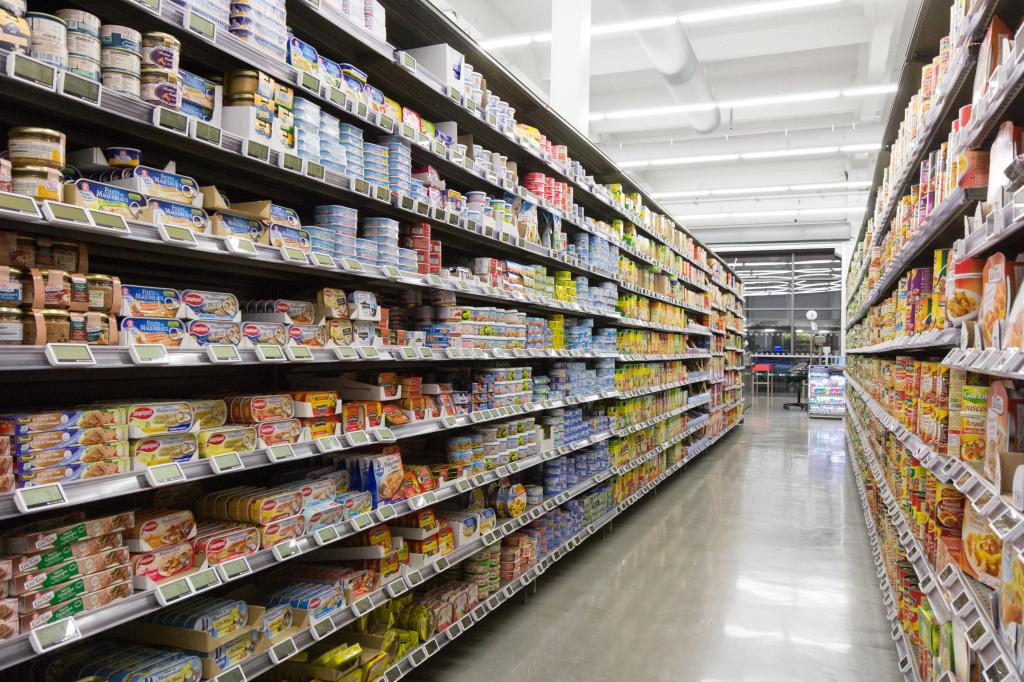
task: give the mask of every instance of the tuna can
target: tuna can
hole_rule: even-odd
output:
[[[47,200],[60,201],[62,197],[62,176],[60,171],[55,169],[41,166],[26,166],[13,169],[12,174],[12,192],[40,200]]]
[[[68,68],[73,74],[92,81],[99,82],[101,78],[101,67],[99,62],[85,56],[71,54],[68,58]]]
[[[65,69],[67,62],[67,24],[61,19],[53,15],[36,12],[28,12],[26,17],[30,30],[29,54],[31,58]]]
[[[164,69],[146,66],[142,71],[141,98],[148,103],[176,110],[181,107],[181,86],[176,72]]]
[[[138,76],[141,70],[141,58],[139,54],[125,49],[117,48],[103,47],[101,51],[101,58],[100,62],[103,69],[116,69],[126,71]]]
[[[103,69],[101,75],[103,85],[119,93],[139,98],[141,91],[141,78],[136,74],[126,71],[118,69]]]
[[[66,23],[68,32],[78,32],[86,34],[98,40],[100,33],[101,20],[96,16],[83,10],[71,9],[60,9],[55,12],[55,15]]]
[[[99,62],[101,54],[101,44],[98,38],[87,33],[79,31],[69,31],[67,35],[67,47],[69,58],[73,56],[79,56],[86,57],[93,61]]]
[[[44,128],[28,127],[16,127],[10,129],[8,133],[8,157],[13,165],[22,166],[45,166],[60,170],[65,166],[65,135],[59,131]]]
[[[154,67],[177,72],[179,65],[181,42],[170,34],[158,32],[149,32],[142,35],[141,48],[143,66]]]
[[[141,39],[141,33],[129,27],[106,24],[101,26],[100,32],[101,44],[105,47],[130,50],[137,53],[140,51]]]

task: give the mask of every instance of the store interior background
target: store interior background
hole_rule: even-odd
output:
[[[466,0],[434,1],[514,73],[572,121],[706,243],[737,266],[746,284],[749,310],[748,363],[780,347],[785,354],[810,355],[813,334],[805,311],[816,310],[818,332],[836,355],[843,349],[845,267],[873,202],[872,183],[888,160],[881,148],[893,138],[900,115],[889,116],[905,61],[927,60],[949,22],[936,3],[913,0],[805,0],[763,3],[773,9],[750,14],[756,3],[722,3],[704,0],[585,1],[568,3],[574,10],[564,15],[546,0],[530,0],[512,5]],[[650,46],[673,40],[685,40],[705,80],[674,90],[664,75],[688,55],[660,54]],[[716,103],[720,117],[709,116],[700,104]],[[680,17],[673,26],[657,20],[671,16]],[[914,29],[920,16],[933,24]],[[573,77],[584,85],[566,91]]]

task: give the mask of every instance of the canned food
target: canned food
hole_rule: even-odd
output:
[[[36,251],[35,266],[40,268],[62,270],[68,272],[77,272],[79,260],[79,246],[76,242],[60,241],[54,241],[48,238],[40,237],[36,241]]]
[[[87,274],[86,279],[88,290],[89,310],[105,312],[112,310],[114,299],[114,285],[113,278],[107,275],[99,274]]]
[[[80,55],[69,55],[68,60],[68,68],[73,74],[99,83],[101,79],[101,67],[100,62],[92,58]]]
[[[72,9],[60,9],[55,12],[56,16],[65,22],[69,33],[74,32],[87,34],[97,39],[99,38],[101,22],[97,16],[82,10]]]
[[[141,69],[141,58],[138,53],[120,48],[103,47],[101,51],[101,58],[100,63],[104,69],[113,68],[128,71],[134,74],[139,74]]]
[[[100,60],[101,50],[101,44],[99,39],[94,35],[78,31],[69,31],[67,38],[67,48],[69,57],[75,55],[87,57],[95,61]]]
[[[21,310],[17,308],[2,307],[0,310],[0,345],[19,345],[23,343],[24,334],[23,323],[23,314]]]
[[[129,27],[108,24],[101,26],[100,33],[100,37],[103,47],[117,48],[129,50],[137,53],[140,51],[141,39],[141,33]]]
[[[145,66],[151,66],[173,71],[177,71],[179,65],[180,47],[180,41],[170,34],[159,32],[150,32],[142,34],[141,47],[142,60]]]
[[[62,132],[50,129],[31,127],[13,127],[8,134],[8,158],[15,167],[30,166],[44,166],[60,170],[65,166],[65,137]]]
[[[12,192],[12,166],[10,160],[0,158],[0,191],[7,192]]]
[[[15,193],[41,200],[47,200],[60,201],[62,197],[62,176],[59,170],[52,168],[40,166],[23,166],[12,170],[11,191]]]
[[[119,93],[133,96],[139,99],[141,92],[141,79],[138,74],[123,70],[110,68],[112,69],[103,69],[101,75],[103,85]]]
[[[49,308],[41,310],[23,314],[23,343],[30,345],[35,345],[43,343],[68,343],[70,339],[70,314],[67,310]],[[36,316],[40,317],[42,321],[41,329]]]
[[[106,313],[98,312],[90,312],[85,314],[79,313],[69,315],[69,340],[74,343],[85,343],[89,345],[108,345],[110,341],[110,317]]]
[[[142,70],[141,98],[145,101],[152,104],[162,106],[176,110],[181,107],[181,86],[176,72],[161,68],[146,66]]]
[[[27,12],[25,17],[31,31],[30,44],[30,53],[38,53],[42,55],[52,55],[58,57],[63,56],[63,63],[66,63],[67,51],[67,23],[62,19],[56,16],[39,12]]]

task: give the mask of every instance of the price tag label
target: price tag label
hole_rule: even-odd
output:
[[[364,359],[380,359],[380,354],[377,348],[372,346],[356,346],[356,349],[359,355]]]
[[[390,203],[391,199],[391,192],[389,188],[384,186],[374,186],[373,191],[373,197],[378,201],[385,203]]]
[[[373,437],[378,442],[394,442],[397,440],[395,435],[390,428],[382,427],[384,428],[377,428],[372,430]]]
[[[351,519],[352,526],[358,531],[366,528],[374,524],[374,520],[369,513],[363,513]]]
[[[154,108],[153,117],[153,123],[157,126],[182,135],[187,135],[189,130],[188,117],[184,114],[171,110],[161,106]]]
[[[457,418],[452,416],[442,417],[442,425],[447,429],[454,428],[457,424]]]
[[[338,529],[332,525],[316,530],[314,536],[315,542],[320,546],[326,545],[340,539],[340,535]]]
[[[356,431],[343,434],[350,447],[359,447],[369,445],[371,442],[368,434],[364,431]]]
[[[332,620],[329,616],[328,618],[323,618],[313,623],[310,628],[310,633],[314,639],[318,641],[327,637],[334,633],[336,629]]]
[[[186,578],[182,578],[162,585],[157,588],[156,593],[158,601],[163,607],[192,595],[192,587]]]
[[[51,651],[81,638],[81,633],[74,619],[70,617],[29,631],[30,643],[36,653],[41,654]]]
[[[194,233],[189,228],[171,225],[161,224],[157,226],[159,236],[163,241],[169,243],[190,248],[194,248],[198,246]]]
[[[395,121],[389,116],[381,114],[379,118],[379,125],[383,128],[389,133],[393,133],[395,128]]]
[[[61,73],[59,90],[63,95],[86,102],[99,107],[101,95],[101,88],[99,82],[86,79],[66,71]]]
[[[305,172],[306,176],[319,181],[324,181],[325,177],[325,168],[320,164],[307,160],[305,161]]]
[[[253,243],[247,239],[238,237],[227,237],[224,242],[227,249],[230,253],[246,257],[257,257],[258,253]]]
[[[373,609],[373,603],[369,597],[365,597],[352,604],[352,610],[357,616],[361,616]]]
[[[294,263],[308,264],[309,262],[307,255],[302,249],[289,246],[281,246],[280,251],[282,258],[285,262]]]
[[[252,569],[246,557],[241,557],[219,564],[216,567],[223,581],[228,582],[252,573]]]
[[[183,482],[186,478],[180,466],[177,462],[173,462],[165,464],[149,467],[145,471],[145,476],[150,486],[157,487]]]
[[[163,345],[157,344],[148,344],[134,345],[134,344],[129,347],[129,354],[133,364],[142,365],[169,364],[170,360],[167,350]]]
[[[286,362],[287,360],[283,347],[273,344],[257,344],[254,346],[257,359],[261,362],[273,363]]]
[[[210,361],[214,363],[234,363],[241,362],[242,359],[236,347],[228,344],[211,344],[206,347],[207,356]]]
[[[354,192],[367,196],[370,196],[370,186],[368,182],[360,178],[353,178],[351,185]]]
[[[284,349],[287,355],[288,360],[298,362],[306,362],[314,360],[310,347],[301,345],[296,346],[286,346]]]
[[[14,494],[14,500],[17,507],[23,514],[63,506],[68,503],[68,499],[60,483],[17,489]]]
[[[284,641],[274,645],[270,648],[269,653],[270,657],[274,663],[281,663],[297,653],[297,647],[293,640],[290,638]]]
[[[188,580],[191,585],[194,592],[198,592],[218,586],[222,583],[217,572],[214,568],[208,568],[188,576]]]
[[[396,517],[396,511],[394,507],[390,505],[385,505],[376,510],[378,518],[381,522],[385,522],[390,519]]]
[[[358,356],[354,348],[347,346],[340,346],[334,348],[336,357],[340,360],[352,360],[357,358]]]
[[[324,453],[336,451],[342,449],[342,446],[337,436],[327,436],[325,437],[317,438],[315,442],[319,452]]]
[[[215,473],[220,474],[228,473],[234,471],[244,469],[245,465],[240,455],[236,452],[229,452],[209,458],[210,463]]]
[[[472,482],[464,478],[456,480],[456,488],[458,492],[463,493],[467,492],[473,488]]]
[[[197,119],[192,119],[191,124],[191,136],[195,139],[217,147],[221,147],[222,137],[222,130],[215,126]]]
[[[280,153],[278,156],[278,162],[281,168],[295,173],[302,174],[304,169],[304,160],[300,157],[287,153]]]
[[[284,561],[289,559],[302,553],[301,549],[294,539],[290,539],[272,546],[272,551],[277,561]]]
[[[53,67],[18,53],[11,53],[7,60],[7,72],[9,76],[22,80],[36,86],[53,91],[56,84],[56,72]]]

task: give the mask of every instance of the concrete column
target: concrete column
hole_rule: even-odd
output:
[[[589,134],[588,125],[590,90],[590,44],[591,0],[556,0],[551,3],[552,35],[550,71],[551,75],[550,102],[553,108],[585,135]]]

